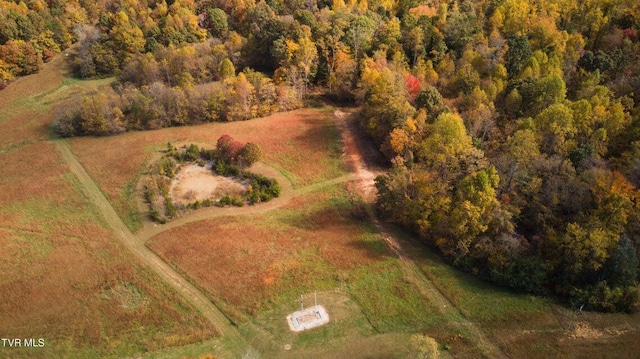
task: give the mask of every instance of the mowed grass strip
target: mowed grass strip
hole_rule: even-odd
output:
[[[304,109],[241,122],[215,123],[189,127],[170,128],[151,131],[132,132],[105,138],[93,138],[87,137],[71,139],[73,152],[109,199],[125,223],[134,231],[140,228],[142,216],[138,213],[136,199],[131,190],[137,182],[151,160],[157,157],[158,152],[166,149],[167,142],[187,144],[195,143],[210,149],[215,147],[217,139],[224,134],[229,134],[239,141],[257,143],[261,148],[264,155],[263,161],[279,170],[288,177],[296,188],[338,177],[348,173],[342,158],[340,134],[333,121],[333,109],[329,107]]]
[[[167,347],[197,342],[215,335],[213,328],[191,307],[168,287],[162,284],[119,244],[102,225],[96,211],[78,188],[55,146],[44,141],[1,155],[3,175],[0,179],[0,257],[0,336],[4,338],[43,338],[47,344],[42,348],[0,348],[0,358],[44,357],[52,358],[127,357]]]
[[[228,314],[237,320],[250,338],[257,338],[256,348],[276,353],[290,336],[284,320],[285,312],[298,310],[300,294],[306,294],[306,305],[312,303],[310,293],[337,290],[357,308],[354,320],[345,326],[332,327],[330,322],[326,328],[295,336],[293,344],[308,350],[322,346],[324,342],[337,346],[346,344],[338,339],[348,333],[348,337],[361,339],[379,333],[411,333],[432,328],[442,322],[443,318],[409,281],[404,280],[400,262],[387,248],[372,224],[353,218],[344,186],[335,186],[294,200],[284,208],[260,215],[219,218],[190,224],[159,234],[147,243],[150,248],[175,266],[225,308]]]

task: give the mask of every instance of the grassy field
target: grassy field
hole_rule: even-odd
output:
[[[112,234],[105,229],[96,210],[82,193],[54,145],[44,142],[38,142],[0,155],[4,173],[0,178],[0,244],[3,248],[0,255],[0,338],[44,338],[45,348],[23,349],[0,348],[0,358],[44,357],[50,358],[125,357],[163,348],[197,342],[215,335],[213,329],[187,304],[167,287],[162,285],[114,240]]]
[[[166,149],[167,142],[182,144],[196,143],[206,148],[214,148],[217,140],[222,134],[228,134],[240,141],[257,143],[261,147],[264,154],[263,161],[278,169],[293,183],[294,187],[301,187],[347,174],[347,170],[341,159],[340,133],[333,123],[333,108],[323,107],[277,114],[264,118],[240,122],[216,123],[190,127],[171,128],[152,131],[136,132],[105,138],[75,138],[71,140],[74,153],[110,200],[129,228],[135,231],[140,228],[142,217],[138,210],[135,196],[132,191],[151,159],[157,157],[158,151]]]
[[[583,313],[542,298],[515,294],[480,281],[453,268],[402,231],[390,227],[389,232],[399,241],[407,258],[456,310],[443,310],[441,301],[436,306],[405,262],[391,252],[375,224],[354,217],[348,199],[354,183],[323,187],[323,182],[346,174],[339,129],[334,124],[332,107],[318,107],[242,122],[213,124],[125,134],[106,138],[78,138],[71,140],[73,151],[129,227],[135,231],[143,221],[136,205],[136,185],[145,168],[167,142],[213,146],[220,135],[227,133],[244,142],[257,142],[263,149],[266,162],[290,178],[299,195],[280,208],[235,216],[217,217],[171,229],[152,238],[147,245],[192,281],[235,322],[246,343],[264,358],[411,358],[410,336],[419,332],[437,339],[443,358],[480,358],[475,336],[460,322],[471,323],[509,358],[633,358],[640,352],[640,315]],[[45,338],[45,348],[19,349],[0,348],[1,358],[90,358],[94,357],[197,358],[210,352],[221,358],[238,358],[237,344],[228,338],[216,338],[214,329],[184,300],[121,246],[55,147],[48,140],[52,138],[52,107],[105,86],[113,80],[79,81],[66,77],[62,57],[57,58],[39,74],[19,79],[0,94],[0,160],[4,167],[0,182],[0,281],[0,336],[6,338]],[[284,317],[299,308],[300,294],[311,305],[314,291],[331,316],[329,325],[297,334],[290,332]]]
[[[428,330],[438,333],[445,319],[403,276],[398,260],[388,249],[372,225],[353,219],[344,187],[336,186],[295,200],[284,208],[261,215],[251,215],[238,218],[220,218],[188,225],[162,233],[151,240],[148,246],[161,256],[184,272],[209,293],[213,300],[218,301],[241,326],[254,347],[269,357],[278,357],[285,354],[293,357],[307,353],[329,358],[336,351],[349,353],[357,347],[368,347],[376,335],[386,334],[393,338],[392,332],[405,337],[410,333]],[[339,320],[315,331],[297,335],[291,334],[284,319],[287,314],[299,308],[298,297],[319,290],[330,313],[338,313]],[[408,341],[381,340],[379,344],[394,352],[407,353]],[[292,346],[291,352],[282,353],[285,343]],[[312,296],[308,295],[307,300],[310,304]]]

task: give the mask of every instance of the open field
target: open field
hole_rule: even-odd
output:
[[[358,182],[340,183],[361,175],[344,176],[348,167],[363,172],[352,156],[342,156],[340,129],[333,121],[332,107],[298,110],[257,120],[131,133],[107,138],[77,138],[69,142],[89,174],[84,180],[100,185],[90,195],[103,191],[129,228],[139,228],[141,221],[136,204],[138,179],[150,161],[167,143],[213,145],[221,134],[228,133],[240,140],[261,144],[267,163],[285,174],[295,187],[282,201],[226,212],[193,212],[194,222],[186,221],[135,236],[128,233],[135,245],[149,252],[142,242],[148,233],[159,233],[146,244],[186,277],[239,325],[232,329],[264,358],[411,358],[410,336],[418,331],[438,340],[443,358],[483,358],[471,325],[506,356],[514,358],[632,358],[640,351],[640,315],[580,313],[547,299],[511,293],[458,272],[402,231],[355,217],[349,196],[363,189]],[[111,80],[79,81],[67,78],[58,57],[40,74],[18,80],[0,94],[0,159],[4,169],[0,181],[0,303],[0,336],[46,339],[45,348],[19,349],[0,348],[1,358],[88,358],[95,357],[196,358],[209,352],[221,358],[239,358],[245,351],[232,336],[217,337],[212,325],[172,287],[161,283],[159,278],[117,240],[123,235],[104,209],[110,204],[86,195],[86,186],[51,142],[51,109],[55,104],[107,84]],[[291,333],[284,317],[299,308],[299,295],[305,294],[305,305],[311,305],[314,291],[333,319],[328,325],[301,333]],[[385,231],[402,246],[402,260],[389,247]],[[439,297],[456,308],[445,310]]]
[[[195,143],[207,149],[214,148],[217,140],[222,134],[228,134],[242,142],[254,142],[260,146],[264,155],[264,162],[278,169],[293,183],[294,187],[300,187],[341,176],[347,173],[341,157],[342,153],[339,133],[333,122],[333,108],[326,107],[305,109],[242,122],[215,123],[189,127],[169,128],[152,131],[132,132],[106,138],[75,138],[71,140],[74,153],[110,200],[127,225],[134,231],[140,228],[142,217],[138,212],[135,194],[135,189],[141,175],[150,161],[157,156],[158,151],[165,149],[168,141],[177,144]]]
[[[169,288],[161,284],[113,239],[112,234],[105,228],[97,210],[82,193],[54,145],[44,142],[40,142],[0,155],[4,174],[0,179],[0,240],[3,250],[0,255],[0,336],[4,338],[44,338],[46,343],[45,348],[17,349],[0,348],[0,356],[4,358],[41,357],[55,358],[120,357],[134,355],[168,346],[183,345],[212,337],[215,333],[210,325],[189,305]]]
[[[338,347],[349,342],[362,342],[376,333],[409,333],[429,329],[447,336],[447,327],[439,328],[446,320],[404,277],[398,262],[371,225],[352,218],[344,186],[336,186],[294,200],[283,208],[266,214],[221,218],[191,224],[162,233],[149,242],[149,247],[189,276],[241,324],[241,331],[269,334],[269,341],[256,333],[246,337],[263,340],[256,343],[248,341],[261,352],[281,350],[288,340],[296,350],[292,357],[305,352],[324,352],[327,358],[333,352],[322,346]],[[342,294],[336,296],[350,304],[356,314],[345,328],[335,329],[333,322],[307,333],[296,335],[290,334],[285,316],[299,307],[299,294],[337,290]],[[391,346],[401,352],[407,349],[408,342],[404,341]],[[322,301],[332,318],[332,306]],[[338,329],[340,334],[326,334]],[[351,339],[339,339],[346,335]]]

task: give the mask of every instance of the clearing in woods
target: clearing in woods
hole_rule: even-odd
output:
[[[349,109],[310,108],[249,121],[128,133],[107,138],[52,139],[50,106],[106,85],[110,80],[80,81],[67,78],[60,56],[38,74],[20,79],[2,92],[0,122],[0,155],[8,175],[0,178],[0,240],[3,246],[0,316],[2,337],[42,335],[50,341],[44,350],[1,351],[3,357],[101,357],[146,356],[159,358],[194,357],[210,352],[225,358],[257,352],[266,357],[410,357],[410,333],[422,332],[437,339],[444,357],[506,357],[533,358],[611,355],[626,358],[639,351],[640,315],[577,313],[540,298],[512,294],[454,270],[405,233],[375,220],[369,207],[374,197],[373,179],[379,170],[370,163],[375,154],[355,129]],[[257,163],[252,170],[278,179],[284,189],[281,197],[255,207],[203,209],[159,227],[147,221],[139,209],[137,185],[148,163],[167,142],[212,143],[225,132],[244,142],[257,142],[265,153],[264,163]],[[299,295],[316,290],[333,321],[324,326],[302,333],[291,333],[284,318],[296,308]]]

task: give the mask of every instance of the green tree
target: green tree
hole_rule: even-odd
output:
[[[218,77],[222,80],[230,79],[235,77],[235,68],[232,62],[227,58],[225,58],[219,63],[218,68]]]
[[[221,9],[217,8],[207,9],[207,27],[210,33],[214,37],[222,37],[227,34],[228,28],[227,14]]]
[[[573,123],[573,114],[569,108],[562,104],[554,104],[537,115],[534,121],[540,140],[541,147],[543,151],[549,154],[557,153],[565,156],[571,148],[568,141],[577,133],[576,129]]]
[[[512,78],[519,75],[527,59],[529,59],[532,54],[532,50],[528,38],[525,36],[514,36],[507,39],[508,46],[508,50],[505,56],[505,64],[509,77]]]
[[[346,32],[347,42],[353,51],[355,61],[358,62],[363,52],[368,50],[370,48],[375,30],[375,24],[371,17],[363,15],[359,15],[351,19],[348,29]]]
[[[249,167],[262,158],[262,152],[259,146],[255,143],[249,142],[244,145],[240,150],[237,156],[238,158],[238,162],[244,167]]]

